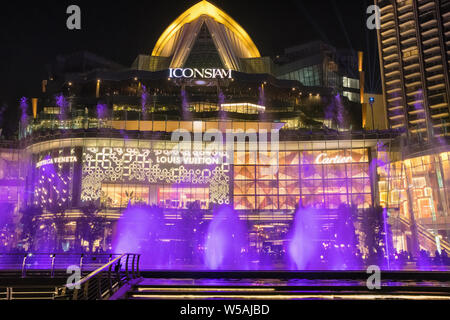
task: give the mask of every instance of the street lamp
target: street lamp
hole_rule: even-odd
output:
[[[369,103],[371,107],[372,117],[372,130],[375,130],[374,120],[374,116],[373,105],[375,101],[375,98],[374,97],[370,97],[369,99]]]

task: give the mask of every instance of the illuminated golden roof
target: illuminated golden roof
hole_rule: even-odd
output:
[[[259,51],[246,31],[240,25],[224,12],[207,1],[203,0],[189,9],[177,18],[163,33],[157,42],[151,56],[162,57],[175,57],[171,64],[172,67],[179,67],[189,53],[190,48],[195,40],[194,34],[198,33],[199,25],[206,23],[213,37],[219,53],[226,64],[234,64],[237,58],[257,58],[261,57]]]

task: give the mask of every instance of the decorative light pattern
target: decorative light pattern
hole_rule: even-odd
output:
[[[306,207],[336,209],[342,204],[348,205],[353,204],[361,208],[367,208],[372,204],[368,156],[368,149],[354,149],[348,150],[289,151],[278,153],[278,170],[270,170],[269,161],[270,157],[265,157],[247,152],[235,152],[234,181],[234,208],[238,210],[294,210],[299,203]]]
[[[54,151],[50,154],[44,154],[40,156],[37,163],[40,164],[35,171],[34,196],[34,205],[53,210],[61,209],[69,207],[72,200],[73,187],[71,182],[72,182],[74,174],[74,161],[68,162],[54,162],[53,159],[76,159],[75,152],[75,148],[69,150],[62,149]]]
[[[211,203],[220,204],[230,204],[230,165],[225,161],[221,161],[221,164],[208,166],[191,164],[160,163],[160,155],[166,159],[172,155],[168,151],[132,148],[86,148],[83,153],[83,165],[81,201],[96,201],[102,196],[102,184],[109,183],[135,183],[142,184],[209,185]],[[217,154],[211,154],[212,158],[217,157]],[[222,154],[223,159],[228,158]]]

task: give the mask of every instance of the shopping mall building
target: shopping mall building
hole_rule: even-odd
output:
[[[246,219],[254,232],[263,231],[268,241],[277,241],[299,207],[322,209],[324,228],[341,205],[354,206],[363,215],[364,210],[378,204],[389,209],[395,247],[399,250],[408,249],[411,236],[411,218],[419,226],[420,246],[434,251],[437,237],[444,245],[449,236],[450,152],[444,145],[438,153],[424,153],[409,159],[403,159],[401,132],[385,130],[366,131],[361,127],[362,117],[360,99],[358,64],[356,58],[354,74],[349,73],[334,59],[320,57],[312,67],[289,61],[280,67],[267,57],[263,57],[245,30],[224,12],[204,0],[181,15],[162,34],[150,55],[139,55],[131,68],[126,68],[96,56],[84,53],[58,59],[48,79],[42,82],[42,97],[22,102],[29,105],[28,119],[22,119],[20,143],[15,149],[2,148],[2,160],[17,163],[18,173],[9,172],[2,163],[1,196],[18,207],[38,206],[44,209],[44,217],[64,211],[68,227],[73,227],[84,206],[94,204],[113,225],[129,204],[148,204],[163,208],[167,221],[177,221],[194,203],[204,210],[204,219],[211,219],[211,207],[226,204],[232,206],[242,219]],[[67,241],[74,241],[68,232]]]

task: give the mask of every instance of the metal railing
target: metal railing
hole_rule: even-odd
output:
[[[140,254],[123,254],[88,275],[77,282],[71,284],[67,284],[63,287],[59,288],[57,293],[55,299],[80,300],[105,300],[111,297],[120,288],[129,281],[140,277],[139,264],[140,258]]]
[[[4,271],[15,272],[20,272],[22,278],[24,278],[36,275],[44,275],[54,278],[66,273],[68,266],[78,266],[81,272],[90,272],[97,269],[121,255],[117,254],[92,254],[86,253],[82,254],[64,253],[15,253],[1,254],[0,252],[0,272]]]

